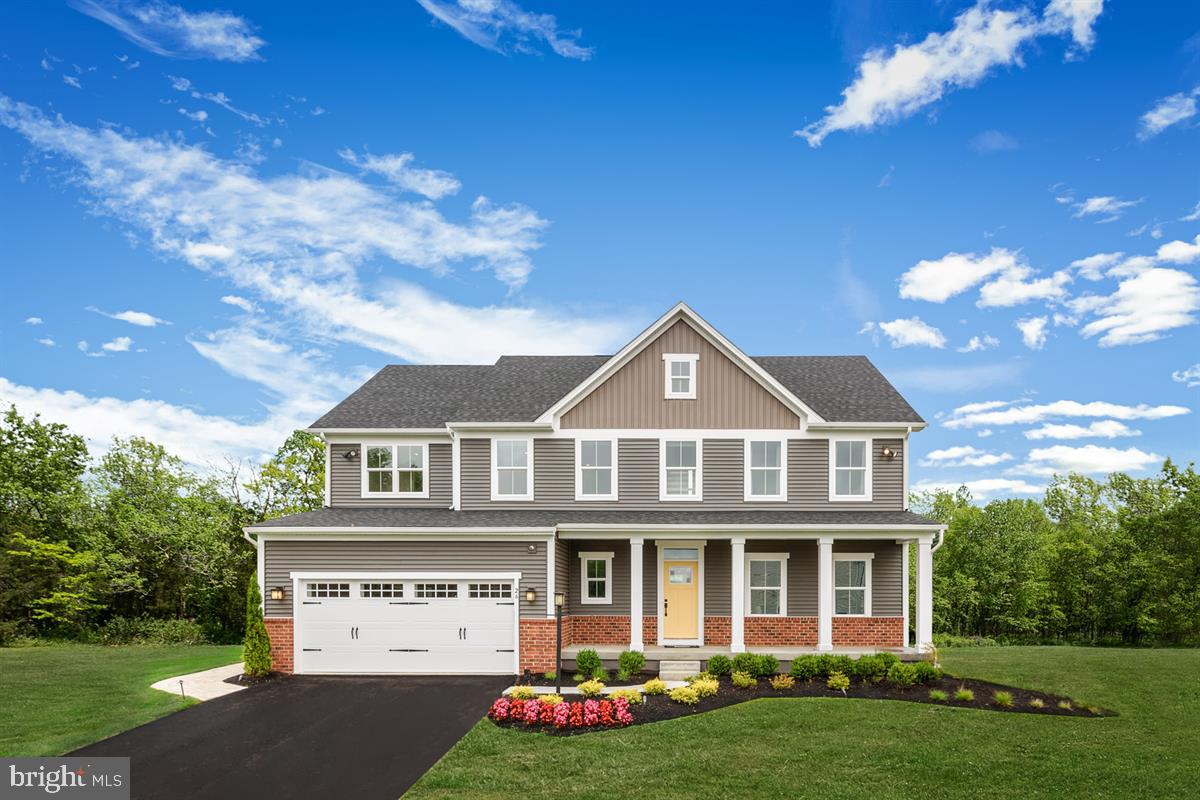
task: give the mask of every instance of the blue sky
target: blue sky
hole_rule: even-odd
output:
[[[1154,472],[1164,456],[1188,462],[1200,451],[1200,286],[1200,6],[1067,0],[1044,2],[762,6],[584,3],[494,0],[290,5],[77,0],[8,3],[0,30],[0,236],[7,289],[0,296],[0,399],[67,423],[100,445],[113,435],[148,434],[197,464],[260,457],[387,362],[488,362],[504,352],[611,352],[681,298],[751,354],[868,354],[933,425],[913,440],[914,484],[970,484],[978,497],[1037,494],[1055,470]]]

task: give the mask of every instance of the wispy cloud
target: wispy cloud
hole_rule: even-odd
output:
[[[220,91],[216,92],[203,92],[195,88],[190,79],[169,75],[168,79],[172,87],[177,91],[188,93],[194,99],[201,99],[215,104],[244,120],[260,127],[264,127],[270,124],[270,120],[258,114],[233,106],[232,99]],[[205,116],[197,121],[208,118],[206,112],[196,112]]]
[[[856,80],[844,90],[841,103],[826,108],[824,118],[796,132],[815,148],[833,131],[866,130],[911,116],[951,91],[976,85],[1000,66],[1021,65],[1022,48],[1040,37],[1070,34],[1078,51],[1090,49],[1094,40],[1093,26],[1102,9],[1102,0],[1051,0],[1040,19],[1030,8],[996,9],[984,0],[956,17],[951,31],[931,34],[917,44],[896,46],[890,51],[880,49],[867,52],[859,66]]]
[[[1049,477],[1053,475],[1074,472],[1089,474],[1105,474],[1115,472],[1135,472],[1161,464],[1164,458],[1156,453],[1146,452],[1134,447],[1124,449],[1091,445],[1076,447],[1065,445],[1056,445],[1048,448],[1036,448],[1030,451],[1025,462],[1010,469],[1011,474],[1025,474]]]
[[[993,453],[977,449],[972,446],[957,446],[931,451],[920,462],[921,466],[934,467],[989,467],[1012,460],[1013,456],[1009,453]]]
[[[81,82],[77,77],[69,75],[63,75],[62,78],[63,83],[76,89],[82,89],[83,87]]]
[[[1141,435],[1141,431],[1131,428],[1116,420],[1098,420],[1086,426],[1071,424],[1048,424],[1038,428],[1028,430],[1024,432],[1025,438],[1032,440],[1042,440],[1046,439],[1069,440],[1085,438],[1106,438],[1133,437]]]
[[[142,327],[155,327],[159,325],[171,325],[172,323],[143,311],[127,310],[114,313],[105,311],[94,306],[88,306],[87,310],[106,317]]]
[[[36,316],[31,316],[26,318],[24,322],[29,325],[38,326],[43,324],[43,318]]]
[[[971,148],[981,154],[989,154],[1016,150],[1018,146],[1016,138],[1009,134],[998,130],[986,130],[973,137],[970,142]]]
[[[526,53],[537,52],[536,45],[542,42],[560,56],[580,60],[589,60],[595,49],[578,44],[582,31],[561,30],[554,15],[529,12],[510,0],[416,0],[429,14],[452,28],[465,38],[481,47],[501,53],[512,51]]]
[[[972,403],[955,408],[942,423],[945,427],[953,429],[992,426],[1003,426],[1041,423],[1048,420],[1067,418],[1104,418],[1128,421],[1137,419],[1154,420],[1189,414],[1191,410],[1183,406],[1141,404],[1133,406],[1100,401],[1082,402],[1070,400],[1062,400],[1045,403],[1020,403],[1000,400]]]
[[[216,11],[188,12],[180,6],[158,0],[68,0],[74,8],[112,27],[128,40],[151,52],[164,57],[184,59],[209,59],[242,62],[261,59],[259,51],[266,43],[254,33],[254,26],[246,19],[228,12]]]
[[[234,295],[225,295],[220,298],[220,302],[239,308],[247,313],[251,313],[260,309],[251,301],[243,297]]]
[[[378,174],[402,190],[417,193],[435,200],[459,192],[461,184],[451,173],[440,170],[421,168],[413,166],[415,156],[410,153],[375,155],[368,153],[359,156],[347,147],[337,152],[344,160],[366,172]]]
[[[49,347],[53,347],[58,346],[53,338],[45,337],[37,340],[39,344]]]
[[[987,500],[999,495],[1015,494],[1020,495],[1038,495],[1044,492],[1046,487],[1032,484],[1024,480],[1003,478],[988,478],[979,480],[951,481],[923,480],[913,485],[914,491],[943,491],[954,492],[964,485],[974,500]]]
[[[940,330],[915,316],[907,319],[898,319],[886,322],[867,322],[859,333],[869,333],[875,336],[877,331],[882,332],[889,340],[893,348],[913,346],[925,346],[939,349],[945,347],[946,339]]]
[[[998,347],[1000,343],[997,338],[987,334],[981,336],[972,336],[966,345],[955,349],[959,352],[966,353],[982,351]]]
[[[1181,92],[1164,97],[1158,100],[1153,107],[1140,117],[1137,138],[1144,141],[1156,136],[1166,129],[1195,117],[1197,113],[1197,97],[1200,93],[1200,86],[1188,92]]]
[[[1108,223],[1119,219],[1128,209],[1136,206],[1142,202],[1142,198],[1134,200],[1125,200],[1112,196],[1095,196],[1086,199],[1073,205],[1075,212],[1073,216],[1080,219],[1084,218],[1099,217],[1097,223]]]
[[[1172,373],[1172,380],[1179,383],[1184,383],[1187,387],[1192,388],[1200,386],[1200,362],[1187,368]]]

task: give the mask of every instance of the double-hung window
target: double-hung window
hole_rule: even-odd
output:
[[[786,454],[786,440],[751,441],[747,440],[745,450],[746,473],[745,478],[745,501],[783,501],[787,499]]]
[[[698,354],[669,354],[663,354],[664,366],[664,395],[666,399],[696,399],[696,379]]]
[[[494,439],[492,457],[492,500],[533,500],[533,439]]]
[[[786,569],[788,553],[751,553],[746,555],[746,614],[757,616],[786,616]]]
[[[871,439],[835,439],[830,441],[830,500],[871,500]]]
[[[584,604],[612,604],[612,570],[613,552],[580,552],[579,556],[581,561],[581,574],[582,578],[580,582],[581,593],[580,602]]]
[[[426,472],[428,457],[428,445],[423,443],[411,444],[368,444],[363,444],[363,473],[362,478],[363,496],[409,497],[428,498],[428,484]]]
[[[660,461],[662,466],[660,480],[660,499],[665,501],[670,500],[702,500],[702,441],[693,439],[683,440],[664,439],[661,446]]]
[[[582,439],[576,441],[576,500],[618,500],[617,477],[617,441],[613,439]]]
[[[864,554],[834,553],[833,557],[834,577],[834,615],[853,616],[871,616],[871,562],[874,554]]]

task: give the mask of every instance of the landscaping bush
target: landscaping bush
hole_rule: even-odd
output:
[[[9,645],[15,641],[21,634],[21,622],[14,620],[0,620],[0,647],[4,647]]]
[[[974,694],[972,690],[964,688],[959,688],[954,695],[954,699],[959,702],[974,702]]]
[[[552,670],[544,673],[543,678],[548,681],[555,681],[557,678],[557,672]]]
[[[152,644],[179,645],[205,644],[208,640],[200,625],[190,620],[178,619],[158,619],[146,617],[131,618],[115,617],[85,638],[104,645]],[[270,671],[269,642],[264,626],[261,632],[266,644],[267,663],[266,672]],[[258,623],[262,627],[262,616],[259,610]],[[253,595],[260,597],[255,583]],[[248,613],[251,600],[248,596]]]
[[[779,661],[775,656],[767,654],[758,655],[754,674],[760,677],[769,677],[775,675],[779,670]]]
[[[917,683],[925,684],[934,683],[942,677],[942,671],[930,662],[926,661],[920,661],[912,665],[915,679]]]
[[[643,683],[642,691],[647,695],[661,695],[665,694],[667,690],[665,682],[658,678],[653,678]]]
[[[510,691],[508,696],[512,699],[530,700],[536,697],[537,693],[534,687],[526,685],[515,685]]]
[[[263,618],[262,599],[258,585],[257,574],[251,574],[247,594],[246,628],[243,650],[244,673],[251,677],[263,677],[268,675],[272,668],[272,659],[269,639]]]
[[[603,682],[607,682],[610,677],[608,671],[602,668],[597,668],[590,673],[590,678],[593,680]]]
[[[1059,709],[1069,711],[1073,709],[1071,702],[1067,700],[1062,700],[1057,703],[1057,706]]]
[[[1011,692],[1005,691],[995,691],[993,697],[993,699],[996,705],[1005,708],[1011,708],[1013,705],[1013,696]]]
[[[545,706],[554,706],[563,703],[564,699],[561,695],[555,694],[544,694],[539,697],[541,704]]]
[[[576,656],[576,671],[586,676],[590,676],[596,671],[602,668],[602,662],[596,650],[592,649],[581,649]]]
[[[631,674],[624,670],[618,669],[615,674],[615,678],[618,682],[623,683],[627,682],[630,678]]]
[[[743,652],[735,655],[732,660],[731,665],[733,672],[741,672],[753,675],[758,675],[759,655],[749,652]]]
[[[900,663],[900,658],[895,653],[887,652],[879,652],[874,657],[886,666],[884,667],[888,669],[895,664]]]
[[[827,680],[827,687],[832,690],[840,691],[845,694],[850,685],[850,680],[848,676],[840,672],[835,672],[830,674]]]
[[[578,684],[590,678],[590,676],[581,672],[576,672],[572,677],[574,682]]]
[[[627,650],[620,653],[618,660],[619,669],[626,674],[626,681],[630,675],[639,673],[644,669],[646,659],[642,652],[631,650]]]
[[[1045,705],[1044,701],[1039,698],[1034,697],[1029,700],[1030,707],[1037,709],[1043,709]]]
[[[934,645],[939,648],[958,647],[993,647],[999,644],[996,640],[985,636],[963,636],[948,634],[935,633],[933,639]]]
[[[789,675],[779,674],[771,677],[770,682],[773,689],[780,690],[788,690],[793,688],[795,684],[795,678]]]
[[[890,665],[877,655],[865,655],[858,658],[854,663],[854,675],[863,681],[878,681],[885,677]]]
[[[948,696],[944,690],[934,689],[929,692],[930,699],[936,702],[944,702],[947,700]]]
[[[605,687],[604,683],[597,680],[589,680],[579,684],[578,688],[581,695],[586,698],[591,698],[598,697],[602,694]]]
[[[722,676],[730,674],[733,668],[731,659],[724,655],[718,654],[709,658],[707,664],[707,672],[715,676]]]
[[[620,698],[624,698],[630,705],[638,705],[642,703],[642,693],[636,689],[619,689],[611,692],[609,696],[615,701]]]
[[[700,695],[693,686],[683,686],[671,690],[668,695],[671,700],[675,702],[687,705],[696,705],[699,701]]]
[[[887,673],[887,679],[892,683],[898,686],[910,686],[917,682],[917,674],[914,664],[899,662],[891,666]]]
[[[798,680],[811,680],[821,675],[821,660],[816,656],[808,655],[796,658],[792,661],[789,672],[790,676]]]
[[[698,697],[705,697],[717,695],[719,688],[719,683],[716,678],[709,676],[699,676],[688,683],[697,693]]]
[[[735,670],[731,675],[731,682],[735,687],[742,688],[754,688],[757,684],[757,678],[749,672]]]

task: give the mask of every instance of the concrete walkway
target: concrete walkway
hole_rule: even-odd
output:
[[[164,679],[152,684],[152,688],[175,694],[183,694],[198,700],[205,701],[239,691],[247,687],[241,685],[223,682],[228,678],[243,674],[243,663],[238,663],[227,665],[203,671]]]
[[[607,695],[619,690],[635,689],[643,692],[643,684],[616,686],[606,687],[602,692]],[[563,686],[561,693],[564,697],[582,694],[576,686]],[[668,690],[688,685],[686,681],[676,680],[665,680],[664,684]],[[536,686],[532,687],[537,694],[555,694],[555,686]],[[503,695],[510,695],[514,687],[510,686],[504,690]]]

